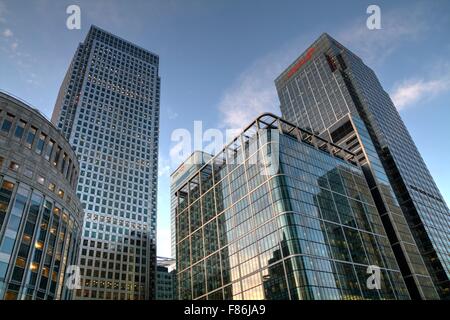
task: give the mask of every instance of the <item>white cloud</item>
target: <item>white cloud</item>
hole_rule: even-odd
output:
[[[170,173],[171,170],[170,161],[166,159],[167,158],[162,155],[160,155],[159,159],[158,172],[158,176],[161,177],[168,177]]]
[[[277,51],[271,53],[258,60],[247,69],[239,75],[230,88],[225,91],[218,105],[218,108],[221,114],[220,127],[228,129],[241,129],[263,112],[279,113],[279,102],[274,82],[275,78],[296,58],[314,37],[314,36],[298,39]]]
[[[266,68],[260,72],[256,67],[241,75],[236,84],[224,94],[219,106],[219,109],[223,116],[221,126],[232,129],[244,127],[247,124],[254,118],[263,112],[276,110],[278,103],[277,97],[274,86],[273,81],[275,73],[269,73],[269,69]]]
[[[2,35],[6,38],[12,37],[13,35],[13,31],[12,33],[11,29],[8,28],[6,29],[2,32]]]
[[[428,80],[421,79],[411,80],[407,80],[398,85],[396,85],[391,95],[393,101],[398,110],[402,110],[408,107],[412,106],[418,102],[424,99],[428,99],[432,98],[441,93],[450,90],[450,77],[441,77],[443,78]]]

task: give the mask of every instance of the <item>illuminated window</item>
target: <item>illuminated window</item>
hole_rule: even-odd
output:
[[[4,181],[2,187],[2,189],[5,189],[9,191],[12,191],[14,187],[14,184],[13,183],[8,181]]]
[[[60,214],[60,209],[56,207],[53,209],[53,214],[57,216],[61,215]]]
[[[17,258],[16,261],[16,266],[20,267],[21,268],[25,268],[26,262],[26,260],[22,258]]]
[[[61,198],[64,198],[64,191],[60,189],[58,192],[58,196]]]
[[[54,166],[57,166],[61,155],[62,149],[61,147],[57,146],[57,149],[53,163]]]
[[[49,269],[48,267],[44,267],[42,270],[42,275],[43,277],[47,277],[48,279],[49,273]]]
[[[38,176],[37,178],[37,182],[42,185],[44,184],[45,180],[45,178],[41,176]]]
[[[48,188],[49,190],[54,192],[56,187],[55,184],[51,183],[50,183]]]
[[[25,245],[30,245],[31,243],[31,236],[26,234],[24,234],[22,238],[22,243],[27,244]]]
[[[39,268],[39,264],[35,262],[32,262],[30,265],[30,270],[33,272],[37,272],[38,268]]]
[[[20,166],[15,162],[11,161],[9,168],[10,170],[15,171],[17,172]]]
[[[42,250],[44,246],[43,242],[39,241],[38,240],[35,244],[35,248],[39,250]],[[41,227],[42,229],[42,226]]]

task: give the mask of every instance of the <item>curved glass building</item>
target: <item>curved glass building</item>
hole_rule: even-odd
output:
[[[49,121],[36,110],[18,99],[4,92],[0,92],[0,299],[12,300],[27,299],[71,299],[73,292],[65,284],[68,279],[67,267],[76,263],[79,246],[83,214],[81,205],[76,195],[76,187],[79,171],[79,165],[76,157],[68,142]]]

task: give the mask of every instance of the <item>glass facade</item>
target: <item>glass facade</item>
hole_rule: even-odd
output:
[[[71,299],[74,291],[66,285],[70,275],[67,267],[77,265],[78,253],[83,215],[83,211],[75,192],[79,168],[75,155],[67,142],[52,124],[35,110],[16,98],[0,91],[0,121],[1,125],[0,140],[0,300],[48,300]],[[50,152],[48,158],[43,157],[42,150],[50,147],[50,141],[57,145],[65,157],[65,161],[56,159],[56,152]]]
[[[18,182],[10,177],[6,176],[0,176],[1,187],[0,192],[0,218],[3,231],[0,248],[0,298],[7,300],[30,299],[44,300],[67,299],[72,297],[72,293],[64,287],[66,277],[65,270],[68,265],[76,265],[76,261],[80,231],[69,218],[68,210],[50,197],[45,197],[39,190],[34,190],[27,184]],[[4,210],[9,206],[11,210]]]
[[[410,231],[405,233],[412,233],[414,240],[407,240],[413,247],[417,246],[426,266],[427,272],[414,270],[413,264],[420,264],[420,259],[416,259],[415,249],[409,250],[409,246],[403,246],[399,254],[404,256],[404,261],[399,261],[405,280],[411,276],[416,279],[407,282],[412,298],[433,298],[434,296],[428,289],[429,285],[426,279],[429,273],[441,298],[448,298],[450,293],[450,237],[448,231],[450,227],[449,211],[427,168],[389,96],[383,89],[373,71],[363,63],[361,59],[326,34],[323,34],[305,53],[275,80],[280,101],[283,117],[300,126],[309,128],[318,134],[330,137],[337,143],[345,142],[335,140],[330,134],[330,127],[336,128],[336,123],[342,123],[342,118],[350,115],[354,123],[363,124],[355,126],[356,134],[361,137],[368,133],[365,141],[360,140],[361,153],[372,149],[371,157],[363,160],[367,162],[371,172],[366,178],[376,180],[371,193],[384,193],[377,201],[378,205],[384,206],[391,220],[392,232],[398,234],[391,237],[391,243],[394,247],[399,240],[397,227],[405,225],[403,221],[396,221],[395,217],[407,221]],[[401,207],[403,216],[390,214],[392,207]]]
[[[76,299],[126,299],[141,300],[154,298],[156,265],[156,211],[160,89],[159,56],[94,26],[90,29],[85,41],[79,45],[60,90],[52,120],[70,141],[80,160],[80,176],[77,191],[86,213],[84,222],[79,263],[81,267],[82,289],[77,292]]]
[[[318,299],[409,299],[409,295],[361,167],[357,165],[353,154],[305,130],[300,129],[270,114],[260,117],[220,153],[188,176],[172,180],[172,184],[180,186],[171,190],[175,205],[178,295],[182,299]],[[380,267],[381,282],[380,289],[368,289],[367,282],[369,264]]]
[[[176,293],[176,271],[174,270],[169,271],[169,268],[165,265],[159,265],[158,263],[157,268],[156,291],[156,300],[177,300]]]

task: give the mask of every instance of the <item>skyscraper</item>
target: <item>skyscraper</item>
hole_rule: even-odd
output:
[[[429,273],[440,298],[450,298],[450,218],[449,211],[438,189],[399,114],[389,96],[383,89],[374,72],[358,57],[327,34],[323,34],[290,66],[275,80],[283,117],[296,124],[309,129],[355,152],[364,171],[401,269],[410,294],[414,298],[434,298],[428,279]],[[422,259],[426,266],[426,271],[421,267]],[[420,253],[421,259],[417,256],[417,249]]]
[[[85,211],[80,258],[82,289],[77,292],[77,299],[152,299],[154,295],[156,264],[156,215],[160,88],[159,67],[159,56],[94,26],[89,31],[85,41],[79,45],[61,87],[53,113],[52,120],[71,143],[80,161],[80,177],[77,191]]]
[[[175,212],[178,293],[180,299],[288,299],[297,300],[350,299],[409,299],[410,297],[362,169],[353,153],[271,114],[263,114],[256,119],[214,157],[193,155],[187,160],[198,159],[196,164],[182,164],[172,175],[172,200]],[[379,266],[381,285],[375,289],[367,285],[369,266]]]

